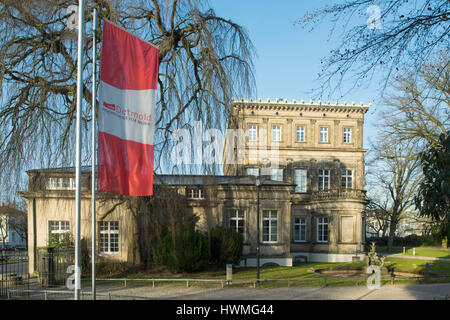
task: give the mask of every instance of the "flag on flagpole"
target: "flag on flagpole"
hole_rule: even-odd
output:
[[[109,22],[104,19],[100,70],[98,134],[98,190],[132,196],[147,196],[153,194],[153,144],[155,125],[155,111],[156,105],[159,53],[156,47],[119,27]]]

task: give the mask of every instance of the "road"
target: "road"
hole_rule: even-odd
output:
[[[450,283],[442,284],[397,285],[387,285],[383,286],[379,289],[371,290],[364,286],[338,287],[302,287],[268,288],[245,288],[239,287],[213,288],[203,288],[193,287],[187,288],[164,286],[154,288],[150,287],[127,288],[125,287],[107,288],[99,286],[97,292],[104,297],[110,294],[114,298],[121,295],[123,299],[153,299],[196,300],[206,300],[210,299],[219,300],[427,300],[442,299],[447,296],[450,296]],[[83,288],[83,292],[89,292],[90,288]]]

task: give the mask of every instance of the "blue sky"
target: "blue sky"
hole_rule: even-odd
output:
[[[257,98],[270,99],[282,98],[290,100],[318,100],[318,96],[311,91],[321,84],[316,80],[321,69],[321,59],[327,57],[331,50],[336,48],[340,44],[337,32],[330,39],[331,22],[327,21],[320,24],[312,31],[293,24],[307,12],[333,3],[333,1],[317,0],[313,1],[295,0],[284,0],[280,1],[268,0],[211,0],[210,4],[219,16],[229,19],[242,26],[246,29],[256,49],[257,56],[254,60],[257,89]],[[360,89],[353,90],[342,97],[339,93],[333,94],[330,99],[321,99],[324,100],[372,103],[372,107],[366,114],[365,120],[364,147],[369,148],[368,139],[376,133],[373,124],[376,120],[377,110],[379,110],[379,88],[377,83],[371,83]],[[353,82],[344,83],[343,91],[353,86]]]

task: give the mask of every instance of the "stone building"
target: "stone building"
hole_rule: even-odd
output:
[[[154,180],[155,188],[174,188],[181,194],[187,197],[189,209],[199,218],[197,229],[206,230],[218,225],[223,225],[234,229],[243,234],[244,242],[242,265],[256,266],[257,230],[257,211],[259,198],[260,243],[261,265],[268,263],[290,266],[296,261],[351,261],[354,256],[363,257],[365,194],[363,132],[364,115],[368,109],[368,105],[360,104],[289,101],[233,100],[223,152],[223,175],[217,176],[199,175],[157,175]],[[73,234],[75,229],[74,168],[28,170],[30,181],[29,190],[20,194],[28,200],[28,242],[30,271],[35,270],[37,249],[46,245],[51,235]],[[115,195],[98,194],[102,201],[97,204],[97,248],[99,259],[110,259],[129,262],[133,240],[128,207]],[[84,168],[82,172],[82,209],[81,237],[91,240],[90,168]]]

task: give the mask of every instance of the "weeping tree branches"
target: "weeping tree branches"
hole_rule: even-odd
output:
[[[252,58],[255,52],[250,40],[242,27],[222,17],[217,17],[204,1],[188,0],[135,1],[87,0],[86,7],[87,30],[90,30],[92,8],[96,6],[100,15],[125,28],[160,48],[159,98],[157,105],[157,124],[155,140],[155,170],[168,170],[172,166],[166,158],[172,132],[181,127],[189,128],[194,120],[201,120],[206,127],[224,128],[231,96],[251,96],[254,86]],[[69,5],[76,4],[74,0],[58,1],[22,1],[0,0],[0,76],[2,92],[0,110],[0,164],[4,169],[6,163],[9,172],[20,172],[30,165],[51,166],[71,165],[73,161],[74,124],[76,116],[76,41],[66,26],[69,15],[66,10]],[[87,103],[82,116],[84,141],[89,141],[88,128],[91,111],[91,71],[92,37],[91,32],[87,32],[84,45],[83,98]],[[85,142],[84,161],[89,161],[90,153]],[[101,30],[99,26],[97,39],[101,39]]]

